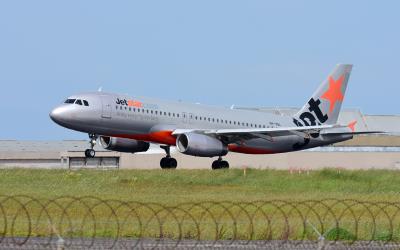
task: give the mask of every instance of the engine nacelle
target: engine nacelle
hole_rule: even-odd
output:
[[[148,150],[150,146],[151,145],[147,142],[139,141],[131,139],[112,137],[102,136],[99,138],[101,144],[105,149],[120,152],[130,152],[128,153],[144,152]]]
[[[216,138],[205,135],[194,133],[185,133],[178,136],[176,141],[176,145],[178,149],[181,153],[194,156],[211,157],[218,156],[222,156],[226,155],[228,151],[227,146],[223,144],[220,140],[216,139]]]

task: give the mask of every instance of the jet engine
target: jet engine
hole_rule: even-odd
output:
[[[177,137],[176,144],[178,149],[181,153],[194,156],[211,157],[218,156],[222,156],[226,155],[228,151],[227,146],[223,144],[220,140],[216,139],[216,138],[205,135],[194,133],[184,133],[186,134],[181,134]]]
[[[130,139],[114,137],[100,136],[99,141],[100,139],[100,143],[105,149],[120,152],[126,152],[130,153],[143,152],[147,151],[151,145],[147,142],[146,142]]]

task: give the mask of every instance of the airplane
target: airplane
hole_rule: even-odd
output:
[[[78,94],[68,97],[64,103],[54,108],[50,114],[50,118],[56,123],[66,128],[90,134],[90,148],[85,151],[85,157],[95,157],[94,146],[98,140],[105,149],[114,151],[134,153],[148,151],[151,142],[159,145],[167,154],[160,161],[161,168],[166,169],[177,168],[177,161],[170,155],[170,147],[176,147],[180,153],[200,157],[218,157],[212,164],[212,169],[222,169],[229,168],[229,163],[221,158],[231,152],[250,154],[270,154],[290,152],[322,146],[352,139],[355,134],[380,133],[372,131],[355,131],[355,122],[345,125],[337,124],[339,115],[352,68],[351,64],[338,64],[322,83],[303,107],[294,116],[272,114],[254,110],[247,110],[159,100],[145,97],[132,97],[127,95],[101,92],[91,92]]]

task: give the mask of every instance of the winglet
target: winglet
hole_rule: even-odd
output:
[[[350,128],[352,132],[355,132],[355,125],[357,124],[357,120],[355,120],[351,122],[347,125],[348,127],[349,128]]]

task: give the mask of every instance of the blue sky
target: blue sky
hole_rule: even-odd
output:
[[[337,62],[355,64],[343,107],[359,107],[364,113],[377,114],[399,114],[399,97],[400,87],[398,78],[400,51],[399,13],[400,1],[231,1],[88,1],[0,1],[0,99],[1,108],[0,139],[76,139],[87,138],[84,134],[63,129],[52,122],[48,116],[49,111],[69,95],[77,92],[97,90],[101,85],[105,91],[226,106],[233,104],[244,106],[302,106]]]

